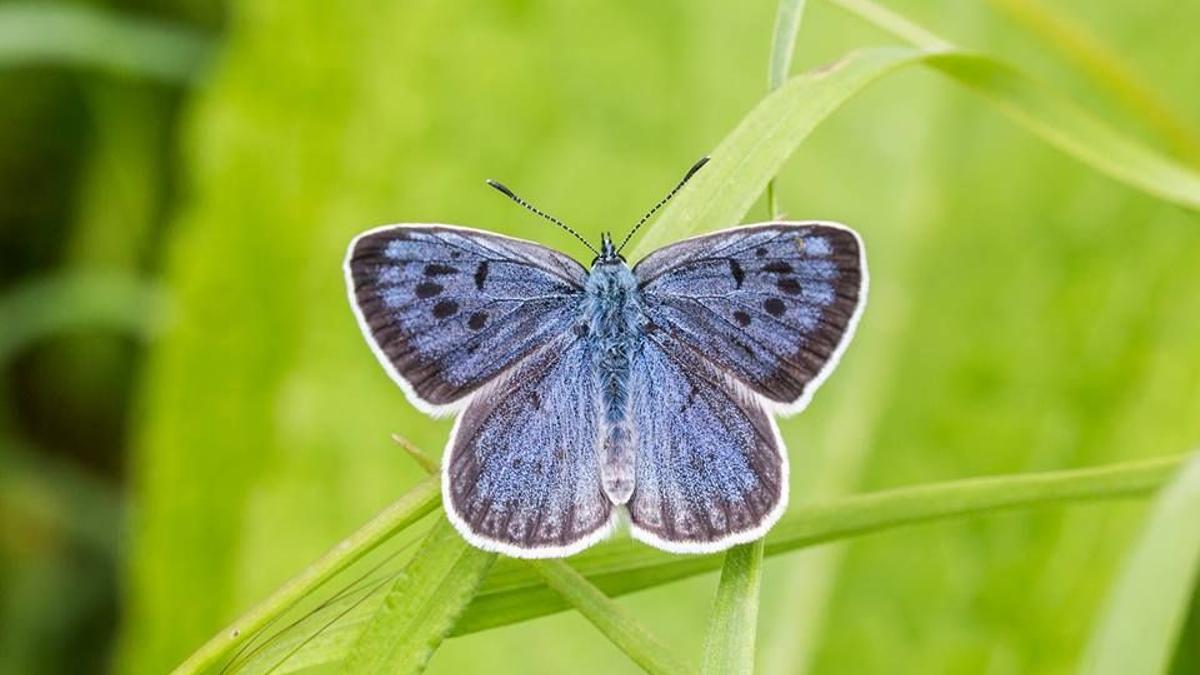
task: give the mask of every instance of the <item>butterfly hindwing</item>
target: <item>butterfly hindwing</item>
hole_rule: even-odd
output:
[[[633,535],[657,547],[676,552],[711,552],[757,538],[775,522],[787,504],[787,461],[774,423],[756,398],[722,372],[663,331],[650,336],[641,353],[633,386],[635,423],[639,440],[634,491],[628,507]]]
[[[852,333],[866,299],[867,272],[861,240],[852,230],[832,223],[770,223],[740,227],[682,241],[651,253],[635,266],[650,329],[667,331],[769,401],[773,412],[791,413],[802,408],[837,361]]]
[[[571,334],[560,337],[522,361],[518,366],[481,390],[459,419],[448,448],[443,477],[443,497],[447,512],[460,531],[477,547],[521,557],[565,556],[582,549],[606,535],[615,523],[615,509],[602,492],[596,448],[597,418],[587,341]]]
[[[586,271],[580,264],[566,256],[536,244],[497,235],[443,225],[402,225],[381,228],[362,234],[352,242],[346,260],[346,273],[351,299],[362,329],[379,360],[419,408],[435,412],[451,409],[478,388],[556,336],[569,331],[576,315]]]

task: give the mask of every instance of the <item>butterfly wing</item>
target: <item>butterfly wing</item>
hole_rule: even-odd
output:
[[[399,225],[380,228],[360,235],[350,245],[345,265],[349,295],[361,328],[379,361],[419,409],[436,414],[460,409],[472,392],[558,335],[571,330],[587,271],[576,261],[540,245],[489,233],[441,225]]]
[[[478,547],[518,557],[560,557],[579,551],[607,535],[616,523],[616,511],[602,492],[598,465],[596,400],[587,341],[569,333],[535,352],[510,371],[483,388],[460,417],[451,438],[443,472],[443,497],[447,515],[466,539]]]
[[[664,330],[652,334],[640,354],[632,386],[633,412],[639,441],[635,469],[635,488],[628,505],[632,536],[659,548],[678,553],[711,552],[760,537],[776,522],[786,505],[788,473],[786,457],[773,419],[767,414],[758,398]]]
[[[779,223],[744,226],[685,240],[653,252],[635,266],[651,330],[667,331],[682,345],[697,352],[767,400],[771,412],[792,413],[800,411],[837,362],[853,333],[866,300],[868,276],[862,240],[850,229],[834,223]]]

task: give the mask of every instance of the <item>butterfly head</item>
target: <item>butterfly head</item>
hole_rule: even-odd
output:
[[[602,235],[601,247],[597,255],[592,262],[592,267],[599,265],[604,265],[625,264],[625,258],[619,253],[619,249],[614,245],[610,233],[605,232]]]

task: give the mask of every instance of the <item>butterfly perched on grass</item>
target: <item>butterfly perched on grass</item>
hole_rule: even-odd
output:
[[[630,267],[620,253],[628,238],[704,164],[704,159],[616,246],[606,233],[598,250],[560,221],[532,207],[502,185],[488,182],[517,202],[571,232],[597,254],[589,267],[542,245],[472,229],[436,224],[400,224],[373,229],[353,239],[344,264],[350,298],[364,336],[383,366],[417,408],[434,415],[459,413],[442,462],[443,501],[449,518],[470,544],[517,557],[555,557],[573,554],[608,536],[626,510],[632,536],[660,549],[684,553],[712,552],[761,537],[783,513],[788,497],[788,457],[772,415],[799,412],[835,366],[852,335],[866,299],[867,271],[862,239],[846,226],[824,222],[773,222],[743,226],[687,239],[657,250]]]

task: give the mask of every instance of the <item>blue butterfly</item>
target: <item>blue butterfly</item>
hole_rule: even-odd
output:
[[[657,548],[680,553],[712,552],[761,537],[782,515],[788,496],[788,458],[772,415],[799,413],[833,369],[850,340],[866,300],[868,276],[862,240],[851,228],[829,222],[768,222],[698,236],[658,249],[630,268],[610,236],[605,233],[589,269],[565,255],[537,244],[477,230],[438,224],[400,224],[373,229],[353,239],[344,265],[350,300],[369,347],[415,407],[434,416],[459,412],[442,463],[444,511],[463,536],[479,548],[524,558],[559,557],[576,553],[609,535],[627,510],[632,536]],[[517,202],[574,232],[493,182]],[[642,222],[682,187],[686,177]]]

